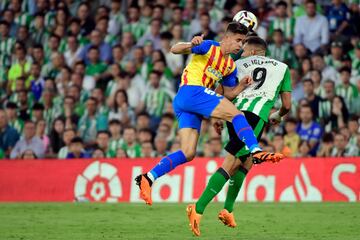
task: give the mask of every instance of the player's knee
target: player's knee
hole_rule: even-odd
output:
[[[189,148],[186,148],[182,149],[182,150],[187,160],[188,161],[192,161],[194,158],[196,154],[196,150],[194,149]]]

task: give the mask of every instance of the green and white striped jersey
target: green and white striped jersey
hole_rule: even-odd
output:
[[[236,61],[238,76],[237,74],[238,79],[242,79],[245,76],[252,76],[254,83],[248,87],[235,98],[233,102],[239,110],[249,111],[257,115],[267,123],[270,111],[273,107],[278,97],[279,93],[284,92],[291,92],[291,78],[289,69],[287,65],[279,61],[263,56],[250,56]]]

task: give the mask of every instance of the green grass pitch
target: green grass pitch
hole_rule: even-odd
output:
[[[155,204],[151,207],[141,204],[103,204],[81,203],[1,203],[0,208],[0,240],[43,240],[81,240],[124,239],[162,239],[166,240],[185,239],[196,239],[189,230],[185,209],[185,204]],[[235,211],[238,226],[234,229],[223,226],[217,219],[217,214],[223,205],[219,203],[211,203],[206,211],[201,223],[201,239],[241,239],[278,240],[282,239],[301,240],[332,239],[337,240],[360,239],[360,203],[237,203]]]

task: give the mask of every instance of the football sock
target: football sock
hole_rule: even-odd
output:
[[[247,121],[244,115],[243,114],[239,114],[233,118],[232,123],[236,132],[236,133],[240,140],[244,142],[249,149],[251,153],[258,151],[262,151],[258,144],[258,142],[252,128]]]
[[[180,150],[166,156],[160,160],[160,162],[146,175],[153,181],[167,173],[177,167],[177,166],[187,162],[186,155],[185,157],[184,153]]]
[[[244,168],[241,166],[237,172],[230,178],[228,190],[226,198],[224,205],[224,208],[230,212],[230,214],[233,210],[234,204],[240,190],[243,182],[247,174],[248,170]]]
[[[196,203],[196,212],[199,214],[203,214],[204,211],[206,207],[216,195],[220,192],[222,188],[230,177],[228,173],[222,168],[219,168],[211,177],[206,187],[198,201]]]

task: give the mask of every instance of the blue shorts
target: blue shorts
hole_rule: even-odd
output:
[[[210,117],[213,111],[224,97],[207,88],[200,86],[193,86],[185,85],[180,88],[173,102],[173,106],[176,116],[178,120],[180,129],[185,128],[191,128],[196,129],[200,132],[202,117]]]

